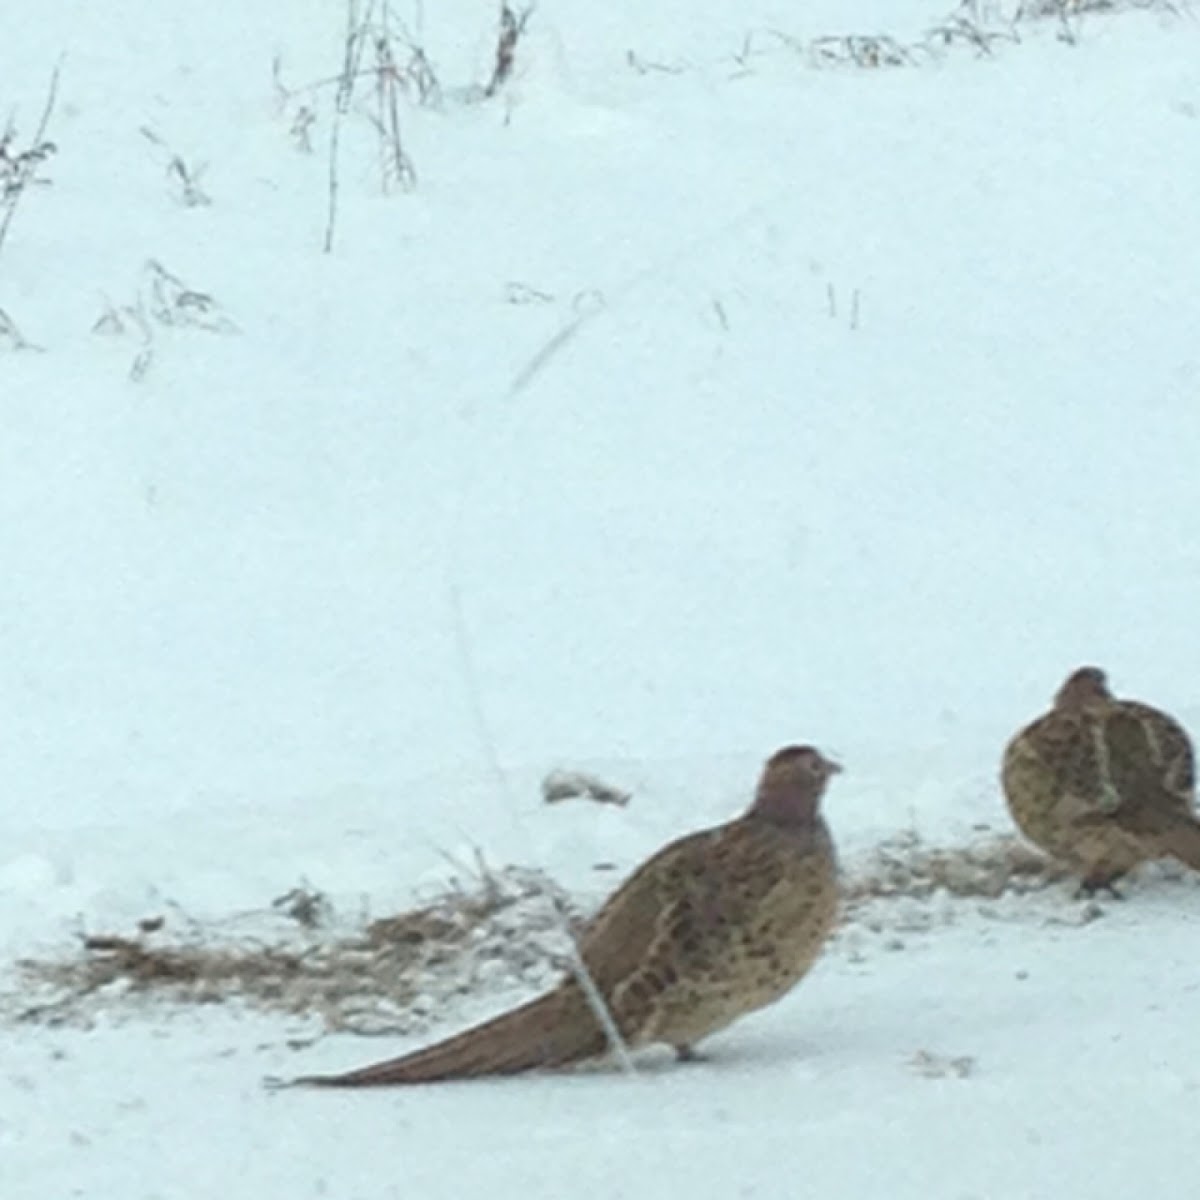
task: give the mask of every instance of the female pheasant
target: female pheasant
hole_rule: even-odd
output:
[[[1081,891],[1111,890],[1118,879],[1143,861],[1170,856],[1200,871],[1200,823],[1194,813],[1195,776],[1193,747],[1185,729],[1168,714],[1140,702],[1113,698],[1102,670],[1085,666],[1072,673],[1059,690],[1051,710],[1020,731],[1008,744],[1003,759],[1002,784],[1012,816],[1027,838],[1081,875]]]
[[[602,907],[579,942],[582,960],[628,1049],[664,1042],[686,1058],[695,1043],[786,994],[810,970],[834,923],[839,895],[833,844],[818,807],[829,777],[842,769],[810,746],[781,749],[765,764],[751,808],[730,823],[678,839],[650,858]],[[330,1087],[408,1084],[567,1067],[604,1054],[608,1048],[606,1033],[579,981],[569,977],[544,996],[427,1049],[344,1074],[303,1077],[294,1083]]]

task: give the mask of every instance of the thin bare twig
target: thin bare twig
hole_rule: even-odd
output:
[[[2,250],[21,198],[42,162],[57,149],[54,144],[47,142],[45,137],[56,102],[62,64],[61,57],[53,70],[45,103],[31,143],[31,149],[24,154],[17,157],[14,177],[6,190],[4,215],[0,220],[0,252]]]
[[[0,307],[0,349],[8,349],[16,351],[27,350],[41,350],[42,347],[37,346],[27,340],[11,317]]]
[[[331,126],[328,185],[328,213],[323,252],[331,253],[333,248],[338,207],[340,139],[342,120],[348,111],[353,96],[354,82],[359,73],[365,35],[374,7],[374,0],[369,0],[362,20],[358,20],[358,6],[355,0],[347,0],[347,24],[342,71],[338,79],[334,114]]]
[[[514,64],[517,44],[533,11],[532,7],[526,8],[518,17],[509,6],[506,0],[502,1],[499,33],[492,76],[484,91],[485,97],[490,98],[495,95],[510,77]]]
[[[501,793],[508,800],[511,813],[517,812],[511,786],[500,759],[484,705],[474,653],[467,626],[458,579],[458,560],[461,554],[461,528],[466,502],[466,488],[464,479],[460,484],[453,536],[448,596],[460,674],[479,744]],[[624,1073],[634,1075],[636,1071],[628,1046],[603,995],[584,961],[569,914],[561,898],[547,891],[568,944],[567,966],[582,991],[588,1005],[604,1032],[614,1059]]]
[[[141,126],[140,131],[147,140],[161,152],[168,181],[178,188],[178,200],[186,207],[199,207],[211,205],[211,200],[201,185],[201,179],[208,165],[203,163],[191,168],[181,155],[177,154],[155,130],[148,126]]]
[[[385,31],[375,36],[375,67],[377,114],[374,120],[379,136],[381,187],[386,195],[394,183],[407,191],[417,183],[415,169],[403,146],[400,126],[399,95],[402,88],[402,76],[395,59],[391,39],[387,32],[389,17],[387,0],[384,0],[383,21]]]

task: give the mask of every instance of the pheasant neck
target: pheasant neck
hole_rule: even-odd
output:
[[[781,783],[765,780],[758,788],[750,814],[779,826],[795,828],[809,827],[816,823],[821,790],[801,786],[792,781]]]

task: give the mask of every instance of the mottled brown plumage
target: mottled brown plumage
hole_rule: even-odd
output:
[[[1144,703],[1113,698],[1102,670],[1084,666],[1070,675],[1058,692],[1052,710],[1019,732],[1008,745],[1003,759],[1002,782],[1011,813],[1022,832],[1039,847],[1080,874],[1084,892],[1108,887],[1141,862],[1171,856],[1200,871],[1200,825],[1194,811],[1194,753],[1188,734],[1174,718]]]
[[[787,993],[811,967],[835,921],[838,892],[833,844],[818,807],[827,779],[841,768],[810,747],[789,747],[772,756],[764,768],[753,804],[742,816],[726,824],[676,840],[643,864],[600,910],[580,940],[580,954],[628,1049],[664,1042],[686,1058],[696,1042]],[[603,1055],[608,1048],[606,1035],[579,983],[571,977],[540,998],[427,1049],[343,1075],[307,1077],[296,1083],[342,1087],[402,1084],[564,1067]]]

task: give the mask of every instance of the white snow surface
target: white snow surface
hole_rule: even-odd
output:
[[[0,974],[22,955],[68,949],[79,928],[117,930],[168,904],[204,921],[255,909],[304,880],[344,908],[395,911],[473,858],[543,868],[589,904],[659,844],[739,811],[763,757],[785,742],[811,741],[843,759],[826,808],[847,865],[902,828],[945,843],[1008,827],[995,776],[1001,746],[1077,664],[1101,662],[1117,687],[1200,723],[1200,216],[1200,27],[1188,10],[1136,9],[1022,23],[987,56],[961,45],[893,69],[829,65],[795,49],[830,34],[885,34],[912,46],[949,15],[932,0],[643,0],[638,5],[544,0],[527,22],[510,83],[479,103],[495,52],[496,6],[469,0],[395,10],[442,80],[440,107],[404,99],[399,113],[417,187],[382,195],[368,83],[342,124],[335,247],[323,254],[333,88],[303,89],[339,72],[346,12],[339,4],[48,0],[0,37],[0,97],[24,149],[61,59],[45,185],[27,188],[0,253],[0,307],[38,349],[0,351]],[[344,1094],[263,1091],[262,1076],[357,1065],[417,1042],[343,1037],[289,1049],[295,1023],[223,1008],[100,1012],[92,1029],[10,1025],[0,1037],[0,1196],[3,1200],[252,1198],[813,1196],[983,1200],[1190,1195],[1200,1086],[1200,889],[1153,874],[1086,923],[1065,888],[989,905],[946,900],[935,919],[842,937],[792,997],[712,1041],[708,1062],[680,1068],[651,1055],[643,1070]],[[93,332],[106,309],[132,305],[152,260],[220,305],[237,332],[155,325],[141,379],[130,378],[141,337]],[[592,769],[634,794],[629,807],[541,803],[538,779],[562,765]],[[212,204],[186,207],[165,167],[174,154],[196,169]],[[301,104],[314,107],[313,154],[300,153],[288,131]],[[471,996],[431,1036],[512,1000]],[[978,5],[984,27],[1009,30],[1003,11]]]

